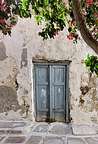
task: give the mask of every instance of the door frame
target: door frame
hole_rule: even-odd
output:
[[[70,102],[69,87],[69,68],[71,61],[67,60],[61,60],[57,61],[51,60],[52,61],[44,60],[40,59],[42,60],[35,60],[35,59],[31,62],[33,62],[33,91],[34,97],[33,98],[34,102],[34,106],[35,114],[34,112],[35,120],[36,122],[37,120],[37,108],[36,95],[35,90],[36,92],[36,86],[35,71],[35,66],[40,65],[49,65],[53,66],[51,65],[56,66],[54,65],[66,66],[67,70],[66,71],[66,85],[65,100],[65,114],[66,112],[65,119],[65,123],[69,123],[70,121]]]

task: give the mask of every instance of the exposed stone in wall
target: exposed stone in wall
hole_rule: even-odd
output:
[[[15,84],[17,73],[18,73],[18,69],[15,59],[12,57],[7,57],[6,59],[0,62],[0,85],[4,85],[14,88],[16,87],[16,82]]]
[[[89,87],[87,86],[83,86],[85,87],[81,86],[80,88],[82,95],[84,95],[89,91]]]
[[[20,110],[20,114],[24,117],[29,117],[31,111],[30,111],[32,103],[31,105],[31,86],[30,82],[28,78],[28,69],[25,67],[23,67],[20,72],[17,76],[18,85],[19,85],[17,92],[19,104],[21,109]]]
[[[17,94],[15,90],[13,88],[5,86],[0,86],[0,114],[2,112],[6,112],[12,110],[17,111],[19,109],[19,105],[17,99]]]
[[[0,62],[0,113],[7,112],[4,114],[8,114],[8,112],[12,110],[16,112],[20,107],[19,106],[17,96],[17,90],[16,92],[17,86],[16,79],[18,71],[18,69],[15,59],[12,57],[7,57],[6,55],[6,59],[5,59],[1,61]],[[2,58],[1,54],[0,57],[1,58]],[[5,55],[4,53],[3,57]],[[4,49],[6,49],[5,47]]]
[[[81,78],[81,84],[80,91],[81,89],[80,104],[82,109],[87,112],[92,112],[95,108],[96,94],[96,76],[92,75],[92,76],[89,74],[83,74]],[[88,78],[89,79],[86,78],[87,76]]]
[[[79,97],[79,102],[78,109],[76,109],[76,113],[74,110],[73,118],[74,116],[74,121],[78,123],[85,123],[98,122],[98,112],[97,114],[98,110],[98,102],[96,87],[97,89],[96,80],[96,76],[94,75],[92,75],[86,72],[87,73],[83,73],[81,77],[81,83],[80,87],[81,95]],[[77,120],[76,118],[77,116]]]
[[[25,118],[29,116],[30,110],[30,104],[29,106],[27,99],[26,101],[27,97],[25,96],[23,96],[21,97],[22,101],[20,114],[24,116]]]
[[[5,46],[3,42],[0,42],[0,61],[1,61],[7,58],[6,54],[6,50]]]

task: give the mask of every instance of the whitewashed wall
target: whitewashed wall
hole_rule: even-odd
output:
[[[31,19],[19,19],[18,24],[13,28],[11,37],[9,36],[4,36],[4,38],[0,40],[0,95],[0,99],[2,99],[2,96],[6,96],[4,98],[0,103],[4,103],[6,101],[10,101],[6,104],[8,105],[2,104],[0,114],[0,118],[15,119],[20,119],[24,117],[32,119],[34,122],[34,115],[35,109],[34,111],[33,90],[33,66],[32,59],[34,58],[38,59],[55,60],[71,60],[69,75],[69,83],[71,102],[71,107],[70,105],[72,122],[77,123],[86,123],[97,122],[98,120],[98,79],[93,75],[91,78],[88,72],[83,63],[83,59],[85,58],[87,54],[95,54],[92,49],[88,47],[81,37],[77,44],[73,44],[73,42],[70,42],[66,37],[66,33],[67,33],[66,29],[58,34],[54,39],[49,39],[44,41],[39,35],[38,37],[38,32],[40,29],[35,22],[33,18]],[[10,98],[9,96],[10,93]]]

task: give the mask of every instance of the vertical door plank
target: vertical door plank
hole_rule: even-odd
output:
[[[37,66],[35,72],[36,70],[36,98],[37,102],[36,100],[37,112],[36,110],[37,114],[37,121],[46,121],[46,120],[48,116],[49,111],[48,96],[48,66]]]
[[[59,66],[55,65],[57,66],[52,66],[51,71],[51,78],[52,76],[51,81],[52,79],[51,83],[51,87],[52,87],[50,99],[52,104],[51,103],[52,114],[51,114],[53,119],[56,121],[65,121],[65,96],[66,92],[65,94],[66,88],[65,83],[66,79],[65,81],[65,73],[66,75],[65,70],[66,67],[65,66],[61,66],[57,65]]]

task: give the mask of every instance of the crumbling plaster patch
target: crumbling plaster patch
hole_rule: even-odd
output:
[[[16,85],[16,83],[15,82],[18,71],[18,68],[14,58],[12,57],[7,57],[7,55],[5,59],[2,59],[2,61],[0,61],[0,113],[5,112],[6,112],[5,114],[9,113],[8,112],[8,111],[13,110],[15,111],[19,109],[19,106],[17,98]],[[6,56],[6,52],[5,50],[5,54]],[[5,46],[4,49],[6,50]]]
[[[83,106],[82,104],[82,109],[87,112],[93,112],[91,111],[95,110],[95,106],[96,96],[96,76],[94,75],[91,76],[90,74],[85,74],[88,75],[88,83],[87,84],[85,83],[86,79],[85,78],[87,76],[83,75],[82,74],[81,82],[81,86],[80,91],[81,89],[81,95],[84,101]],[[85,79],[85,81],[83,80]],[[81,102],[80,103],[81,105]]]
[[[16,76],[18,72],[18,68],[14,58],[12,57],[7,57],[6,59],[0,62],[0,85],[4,85],[11,86],[14,88],[15,88],[15,82]]]

